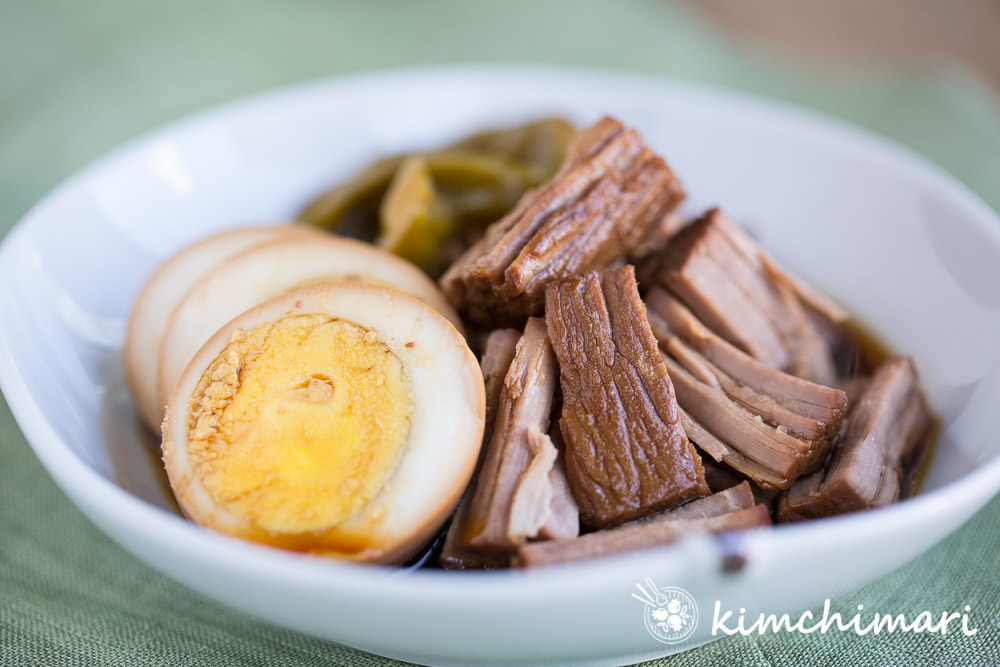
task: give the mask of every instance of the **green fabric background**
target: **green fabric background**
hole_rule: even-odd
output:
[[[818,79],[791,64],[738,49],[686,10],[664,1],[584,2],[322,2],[318,0],[274,0],[153,2],[2,0],[0,4],[0,231],[6,231],[35,201],[83,164],[137,134],[195,110],[271,87],[342,73],[404,65],[447,62],[540,62],[616,68],[720,84],[816,108],[872,129],[905,144],[949,170],[1000,211],[1000,109],[985,87],[962,71],[940,67],[903,70],[877,67]],[[268,626],[213,604],[152,571],[107,540],[61,494],[35,459],[4,403],[0,408],[0,665],[382,665],[390,661]],[[864,637],[844,634],[727,639],[655,664],[671,665],[902,664],[1000,665],[1000,499],[996,499],[967,525],[915,561],[852,595],[836,600],[833,608],[851,616],[857,605],[914,616],[918,611],[972,608],[976,637],[911,635]]]

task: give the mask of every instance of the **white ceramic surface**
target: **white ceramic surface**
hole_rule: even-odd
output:
[[[113,539],[150,565],[194,590],[276,624],[386,655],[426,662],[500,661],[621,663],[664,654],[709,640],[712,603],[755,611],[795,611],[853,589],[900,565],[956,529],[1000,489],[1000,219],[954,180],[915,156],[855,129],[805,113],[713,90],[620,74],[542,68],[469,66],[380,73],[301,86],[210,111],[137,140],[82,171],[36,206],[6,239],[0,252],[0,379],[5,396],[37,455],[68,496]],[[703,536],[663,549],[541,571],[485,574],[409,572],[350,566],[247,544],[203,531],[178,516],[131,412],[118,361],[125,313],[147,274],[170,252],[199,237],[231,226],[289,218],[313,195],[377,157],[399,150],[433,147],[478,129],[555,113],[565,114],[583,125],[608,112],[637,127],[678,173],[689,191],[691,213],[719,202],[777,257],[844,303],[895,350],[913,355],[944,430],[922,495],[885,510],[756,533],[741,542],[748,566],[734,574],[720,572],[723,543]],[[657,643],[644,629],[642,605],[629,596],[646,576],[688,590],[701,605],[702,623],[688,643],[672,647]]]

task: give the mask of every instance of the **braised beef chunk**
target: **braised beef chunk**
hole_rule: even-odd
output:
[[[847,395],[842,390],[828,387],[770,368],[714,333],[676,298],[660,287],[653,287],[646,296],[650,326],[664,353],[664,360],[674,384],[685,430],[692,441],[715,461],[726,464],[764,490],[772,492],[787,488],[800,476],[817,469],[827,457],[832,439],[840,430],[847,404]]]
[[[674,297],[661,288],[655,286],[647,295],[647,317],[662,349],[682,413],[682,423],[689,438],[716,462],[724,463],[765,490],[772,492],[787,488],[800,476],[818,468],[827,457],[832,439],[840,429],[846,405],[846,394],[841,390],[823,386],[770,368],[713,333]]]
[[[557,540],[525,544],[518,549],[515,563],[525,567],[531,567],[576,561],[639,550],[671,543],[689,534],[700,532],[720,533],[766,527],[771,525],[770,513],[764,505],[754,505],[747,509],[705,518],[692,518],[656,521],[640,521],[610,529],[587,534],[572,540]]]
[[[781,522],[792,522],[806,520],[823,516],[824,512],[820,504],[819,495],[825,476],[825,471],[822,470],[800,478],[788,489],[779,495],[776,513],[777,520]]]
[[[484,377],[484,383],[486,395],[486,408],[484,430],[484,437],[487,443],[491,437],[500,405],[505,379],[516,354],[517,344],[522,336],[522,332],[516,329],[507,328],[492,331],[487,337],[481,361],[481,367]],[[483,447],[480,453],[480,462],[485,455],[487,447]]]
[[[557,451],[557,457],[548,475],[548,486],[551,490],[551,498],[548,505],[548,512],[537,533],[538,539],[569,539],[577,536],[580,530],[579,509],[571,490],[566,473],[565,460],[565,446],[557,424],[552,424],[549,436]]]
[[[905,356],[887,361],[874,373],[870,384],[848,415],[845,435],[835,452],[821,492],[822,504],[840,511],[850,511],[870,507],[879,490],[885,468],[897,465],[892,455],[898,448],[889,442],[895,434],[897,422],[905,411],[916,384],[916,372],[911,360]]]
[[[663,345],[673,336],[678,337],[739,384],[757,394],[768,396],[774,401],[794,412],[822,423],[828,433],[836,433],[847,409],[847,396],[844,391],[774,370],[723,339],[707,327],[683,304],[662,288],[654,287],[645,295],[652,330]]]
[[[844,433],[837,443],[827,469],[798,482],[779,499],[778,516],[783,522],[850,512],[887,505],[898,499],[907,461],[926,436],[931,422],[922,396],[918,389],[916,372],[911,360],[906,357],[896,357],[878,367],[847,415]]]
[[[533,318],[528,321],[503,384],[491,438],[476,483],[476,489],[470,502],[463,541],[467,546],[492,551],[503,552],[530,538],[534,538],[549,520],[555,491],[551,474],[558,457],[558,451],[547,434],[558,381],[558,371],[543,319]]]
[[[486,406],[483,445],[480,454],[480,465],[490,442],[506,375],[515,355],[516,345],[522,333],[514,329],[502,329],[491,332],[486,339],[481,364],[485,386]],[[440,566],[450,569],[480,569],[488,567],[499,567],[505,563],[506,557],[492,557],[479,550],[469,548],[463,544],[462,540],[466,527],[469,507],[475,488],[479,465],[456,510],[448,529],[439,559]]]
[[[778,267],[748,235],[717,209],[713,209],[673,237],[665,250],[658,280],[678,297],[711,329],[770,368],[784,371],[826,385],[834,384],[837,377],[831,349],[827,339],[816,327],[806,308],[811,308],[829,317],[844,317],[838,307],[816,291]]]
[[[784,489],[825,453],[829,441],[809,442],[796,437],[783,428],[772,426],[727,396],[724,391],[698,381],[668,356],[663,357],[675,387],[679,404],[702,428],[716,438],[709,446],[697,440],[700,434],[692,434],[692,440],[719,462],[724,462],[746,475],[765,488]]]
[[[700,459],[684,433],[672,384],[647,321],[645,307],[639,297],[632,266],[570,278],[551,285],[546,292],[546,321],[549,336],[559,363],[563,402],[559,428],[566,442],[566,465],[569,485],[580,508],[581,522],[593,528],[614,525],[659,511],[708,494]]]
[[[440,281],[444,293],[468,321],[484,326],[518,325],[531,316],[542,315],[546,286],[561,278],[603,268],[625,259],[631,259],[662,243],[675,226],[673,218],[667,218],[684,197],[681,185],[664,161],[645,145],[634,130],[627,130],[615,119],[604,118],[577,136],[562,167],[551,181],[524,196],[513,211],[489,227],[483,238],[450,267]]]
[[[641,519],[638,522],[671,521],[686,519],[708,518],[738,511],[752,507],[756,502],[752,489],[749,483],[745,481],[736,485],[702,498],[691,501],[673,509]]]

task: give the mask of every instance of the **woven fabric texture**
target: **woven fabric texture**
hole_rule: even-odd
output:
[[[978,82],[959,70],[874,68],[827,77],[820,83],[793,65],[736,48],[687,10],[665,1],[602,2],[417,3],[311,2],[304,0],[233,0],[121,3],[105,0],[74,3],[51,0],[6,0],[0,6],[0,231],[6,232],[33,202],[86,162],[139,133],[190,112],[275,86],[361,70],[439,62],[537,62],[614,68],[719,84],[815,108],[870,128],[909,146],[949,170],[1000,211],[1000,106]],[[218,606],[149,569],[107,539],[59,491],[35,458],[4,403],[0,407],[0,665],[315,665],[376,666],[394,662],[277,628]],[[858,605],[912,616],[923,610],[972,608],[976,637],[902,634],[860,637],[848,633],[731,637],[651,665],[1000,665],[1000,499],[996,499],[964,527],[905,567],[834,603],[833,610],[851,616]]]

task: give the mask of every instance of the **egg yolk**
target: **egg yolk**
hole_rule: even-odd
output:
[[[320,314],[289,317],[233,334],[228,345],[205,370],[190,400],[188,452],[195,473],[217,505],[255,527],[278,536],[327,531],[357,513],[378,493],[396,465],[409,435],[412,401],[408,376],[399,359],[370,330]]]

